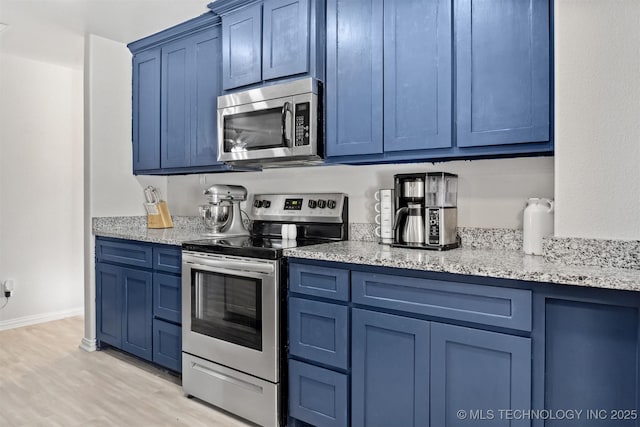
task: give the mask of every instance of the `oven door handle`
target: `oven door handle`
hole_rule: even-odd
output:
[[[272,274],[275,272],[275,268],[273,264],[254,263],[246,261],[223,259],[213,259],[209,258],[194,260],[185,260],[183,256],[183,262],[192,266],[216,268],[227,270],[243,271],[248,272],[264,274]]]

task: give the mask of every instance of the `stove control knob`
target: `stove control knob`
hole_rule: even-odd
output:
[[[336,201],[331,199],[327,201],[327,206],[329,209],[333,209],[336,208]]]
[[[317,207],[317,203],[316,200],[309,200],[308,203],[308,207],[312,209],[316,208]]]
[[[262,201],[260,200],[254,200],[254,206],[255,208],[259,208],[262,207]]]
[[[265,208],[269,208],[271,206],[271,202],[269,200],[265,200],[263,201],[263,205]]]
[[[318,202],[318,207],[321,208],[325,208],[326,206],[326,201],[322,199],[319,199]]]

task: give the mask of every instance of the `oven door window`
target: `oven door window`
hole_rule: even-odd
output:
[[[195,332],[249,348],[262,351],[262,280],[254,278],[215,273],[206,271],[192,270],[191,299],[193,303],[191,309],[191,330]]]
[[[255,151],[265,149],[274,148],[287,147],[287,143],[283,137],[283,107],[278,107],[227,115],[224,116],[224,151],[228,153],[238,153]],[[287,135],[290,134],[290,124],[285,121]],[[286,116],[290,113],[285,112]]]

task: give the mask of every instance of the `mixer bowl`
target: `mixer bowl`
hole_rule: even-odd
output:
[[[214,204],[202,205],[199,207],[200,215],[206,228],[214,233],[219,233],[225,225],[229,222],[231,215],[231,204],[226,202],[219,202],[221,203]]]

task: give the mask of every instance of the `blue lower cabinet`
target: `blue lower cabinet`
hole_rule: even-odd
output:
[[[289,271],[289,291],[310,296],[326,298],[334,300],[345,301],[349,301],[350,275],[349,270],[311,265],[301,264],[291,264]]]
[[[158,319],[153,319],[153,361],[160,365],[175,371],[181,372],[182,364],[181,330],[180,326]]]
[[[431,425],[445,427],[479,425],[489,425],[530,426],[530,419],[523,417],[511,419],[501,419],[499,410],[531,410],[531,339],[462,327],[436,323],[431,324]],[[459,411],[465,411],[472,418],[462,417]]]
[[[161,271],[174,271],[180,260],[180,248],[120,239],[105,239],[98,237],[96,241],[96,321],[98,342],[112,346],[149,361],[153,361],[175,371],[181,371],[181,296],[181,278],[179,268],[176,274],[166,274]],[[145,268],[136,266],[142,262]]]
[[[115,346],[120,347],[122,342],[122,268],[120,267],[102,263],[96,263],[96,292],[97,336],[98,341]]]
[[[430,322],[410,318],[358,309],[352,309],[352,381],[351,386],[352,426],[382,427],[397,426],[409,427],[429,426],[429,406]]]
[[[181,277],[179,276],[158,273],[154,273],[153,280],[153,287],[154,291],[153,302],[153,316],[172,322],[177,323],[181,323]]]
[[[289,348],[290,354],[315,362],[346,370],[348,366],[348,307],[339,305],[296,298],[289,298]]]
[[[123,269],[123,332],[122,349],[132,354],[148,360],[152,360],[152,316],[153,318],[152,301],[153,296],[152,289],[152,273],[147,271],[143,271],[132,269]]]
[[[534,377],[544,384],[544,391],[539,393],[538,402],[544,401],[545,409],[556,411],[568,408],[584,411],[581,421],[590,426],[638,426],[638,414],[640,395],[640,367],[638,362],[640,325],[640,307],[623,305],[634,302],[635,295],[627,293],[611,304],[601,301],[574,301],[562,298],[547,298],[544,305],[545,348],[537,353],[536,365],[543,368]],[[570,420],[555,419],[546,421],[544,427],[571,426]],[[587,419],[588,412],[598,415]]]
[[[348,425],[348,379],[347,375],[294,360],[289,360],[289,416],[317,427],[339,427]]]

